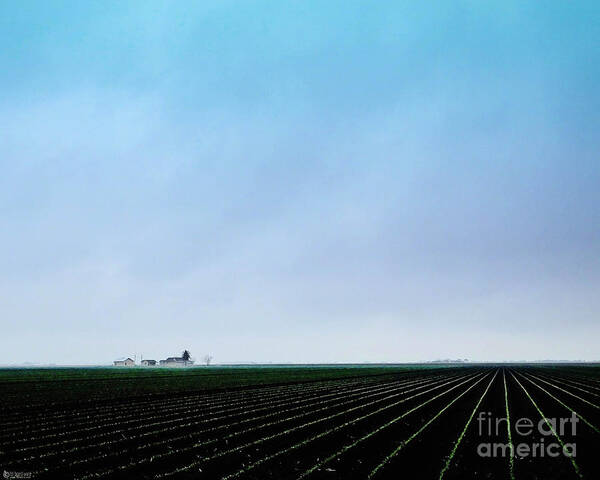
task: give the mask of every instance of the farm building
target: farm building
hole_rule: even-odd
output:
[[[194,361],[192,360],[185,360],[181,357],[168,357],[168,358],[159,362],[161,366],[186,366],[193,365]]]
[[[114,361],[114,366],[135,366],[135,363],[133,359],[129,358],[122,358]]]
[[[157,363],[156,360],[145,359],[141,361],[141,365],[146,366],[156,366]]]

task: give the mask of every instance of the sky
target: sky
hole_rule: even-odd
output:
[[[342,1],[25,1],[0,4],[0,363],[108,364],[117,357],[165,358],[188,348],[196,359],[210,352],[218,362],[400,362],[455,358],[489,361],[552,359],[600,360],[600,3],[595,1],[390,2]]]

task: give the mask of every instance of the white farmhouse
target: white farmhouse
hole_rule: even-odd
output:
[[[135,364],[134,360],[128,357],[129,358],[121,358],[114,361],[114,366],[126,366],[130,367],[131,366],[135,366]]]
[[[193,365],[194,361],[192,360],[185,360],[181,357],[168,357],[168,358],[164,360],[160,360],[160,365],[163,366],[180,367]]]

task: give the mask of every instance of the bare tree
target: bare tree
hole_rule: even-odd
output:
[[[213,358],[212,356],[207,354],[208,355],[205,355],[203,359],[206,366],[209,366]]]

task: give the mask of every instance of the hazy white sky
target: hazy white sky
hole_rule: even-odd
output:
[[[413,361],[439,358],[504,359],[600,359],[600,101],[600,3],[528,1],[508,2],[286,2],[5,2],[0,5],[0,282],[0,362],[104,363],[136,353],[159,359],[188,347],[197,358],[210,351],[217,361],[281,361],[308,362]]]

